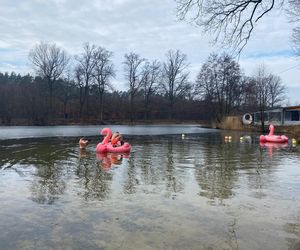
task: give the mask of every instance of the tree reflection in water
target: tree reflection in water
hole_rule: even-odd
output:
[[[158,193],[162,193],[167,197],[175,198],[178,193],[184,192],[185,185],[189,180],[190,176],[189,169],[193,167],[191,163],[194,159],[190,155],[192,150],[198,149],[194,146],[181,140],[181,136],[177,135],[173,136],[166,136],[137,138],[135,149],[129,160],[129,165],[123,177],[124,181],[124,192],[132,194],[139,191],[138,186],[141,186],[143,192]]]
[[[222,200],[230,197],[234,194],[232,190],[236,181],[238,180],[237,167],[238,163],[234,155],[235,148],[229,145],[225,144],[216,145],[211,143],[202,154],[203,160],[203,164],[196,167],[195,174],[196,179],[198,183],[201,188],[200,195],[212,200],[216,198],[222,203]]]
[[[102,171],[98,166],[98,164],[93,157],[92,159],[88,159],[84,161],[79,161],[75,173],[77,177],[76,186],[78,190],[77,194],[82,197],[86,200],[103,200],[109,198],[110,192],[110,188],[112,180],[113,175],[106,171]]]
[[[13,158],[9,157],[0,159],[3,161],[7,161],[6,164],[10,164],[13,168],[14,165],[26,168],[34,165],[35,171],[33,174],[33,179],[30,187],[32,195],[31,199],[38,203],[52,204],[56,200],[64,193],[66,186],[64,179],[67,173],[67,168],[64,167],[64,164],[67,160],[69,149],[68,144],[63,141],[59,143],[54,143],[54,140],[45,139],[35,140],[28,139],[26,140],[20,140],[16,143],[6,147],[2,151],[3,153],[8,155],[12,154]]]
[[[237,147],[238,139],[229,143],[227,142],[222,142],[223,136],[222,134],[219,143],[213,142],[212,143],[208,142],[201,153],[203,159],[201,163],[195,166],[195,177],[201,189],[200,195],[211,200],[217,199],[222,205],[223,199],[227,199],[233,196],[238,181],[241,176],[241,172],[245,173],[249,180],[249,186],[250,190],[260,190],[269,183],[272,182],[272,174],[274,174],[273,170],[268,171],[271,167],[275,167],[279,163],[276,157],[270,162],[261,151],[257,150],[257,147],[249,144],[250,143],[242,143]],[[268,177],[261,178],[262,172],[268,175]]]

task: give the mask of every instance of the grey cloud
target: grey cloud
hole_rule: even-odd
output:
[[[220,48],[209,44],[210,36],[204,36],[198,28],[187,23],[177,21],[175,11],[176,5],[174,0],[93,0],[89,1],[71,0],[30,0],[26,1],[16,0],[1,1],[0,18],[0,31],[1,35],[0,46],[0,60],[6,61],[8,55],[1,52],[1,48],[11,48],[16,50],[10,54],[11,60],[4,66],[0,64],[0,70],[9,70],[9,64],[16,71],[30,70],[30,66],[26,65],[22,66],[18,62],[26,62],[29,50],[40,41],[55,42],[66,49],[71,55],[80,52],[83,42],[91,42],[105,47],[114,52],[114,61],[118,71],[118,85],[123,81],[123,67],[122,63],[124,54],[130,51],[134,51],[146,58],[164,60],[166,51],[170,49],[179,49],[186,53],[191,64],[191,70],[196,71],[211,52],[220,52]],[[251,40],[242,55],[241,60],[246,60],[248,56],[254,53],[290,49],[289,40],[290,25],[283,16],[274,12],[260,23]],[[253,63],[258,64],[262,58],[257,58]],[[282,66],[282,58],[277,58]],[[192,76],[197,75],[193,71]],[[270,61],[271,66],[274,62]]]

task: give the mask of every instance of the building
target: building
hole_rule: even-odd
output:
[[[289,106],[291,107],[286,107],[278,108],[270,110],[266,110],[264,113],[264,119],[265,125],[273,124],[274,125],[282,125],[280,126],[289,125],[300,125],[300,106]],[[261,125],[261,114],[260,112],[256,112],[252,114],[253,117],[253,121],[255,125]]]

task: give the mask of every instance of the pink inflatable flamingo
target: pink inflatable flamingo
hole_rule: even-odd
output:
[[[270,131],[268,135],[261,135],[260,138],[260,142],[269,142],[280,143],[284,143],[288,142],[288,137],[287,137],[284,135],[274,135],[274,126],[271,124],[270,123],[269,129]]]
[[[103,128],[101,132],[101,135],[106,135],[101,143],[98,143],[96,147],[96,152],[99,153],[104,153],[108,152],[117,153],[129,153],[131,149],[131,145],[129,143],[125,142],[123,145],[119,146],[113,146],[110,141],[110,140],[112,136],[112,132],[110,128]]]

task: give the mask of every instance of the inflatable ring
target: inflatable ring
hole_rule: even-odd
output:
[[[244,125],[249,125],[253,122],[253,118],[252,118],[251,114],[247,113],[243,115],[242,120],[242,121]]]

